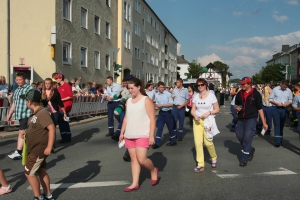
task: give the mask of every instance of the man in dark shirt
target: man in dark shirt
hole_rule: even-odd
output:
[[[238,139],[242,146],[242,154],[239,166],[246,166],[248,161],[252,160],[254,156],[255,148],[252,147],[252,143],[253,137],[256,131],[256,126],[258,115],[259,114],[261,118],[264,130],[268,130],[268,125],[266,124],[264,114],[262,108],[262,98],[259,92],[255,89],[251,87],[252,81],[250,77],[245,77],[239,82],[242,88],[242,90],[237,93],[236,96],[234,108],[238,113],[238,121],[235,129],[236,135]]]

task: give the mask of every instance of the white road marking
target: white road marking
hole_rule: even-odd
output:
[[[279,168],[280,171],[275,171],[259,173],[247,174],[249,175],[243,174],[215,174],[221,178],[240,178],[245,177],[262,176],[270,176],[287,175],[293,175],[298,174],[294,172],[284,168]]]
[[[78,183],[64,183],[54,184],[50,184],[50,189],[54,189],[71,188],[83,188],[100,187],[113,186],[124,185],[131,184],[127,181],[107,181],[105,182],[96,182]],[[26,188],[31,190],[31,187]]]

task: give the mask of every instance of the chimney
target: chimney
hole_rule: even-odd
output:
[[[290,47],[288,46],[290,45],[282,45],[282,52],[288,52]]]
[[[181,58],[184,59],[184,55],[181,55]]]

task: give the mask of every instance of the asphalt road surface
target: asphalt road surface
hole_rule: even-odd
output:
[[[193,169],[196,165],[193,134],[188,124],[189,119],[185,118],[185,137],[177,146],[167,147],[167,131],[165,127],[163,145],[157,149],[150,149],[148,153],[149,157],[159,169],[159,184],[155,186],[150,186],[150,173],[143,168],[140,178],[141,189],[128,193],[123,192],[123,188],[129,186],[131,179],[130,163],[123,161],[124,148],[119,149],[116,142],[104,136],[107,132],[107,120],[105,119],[78,126],[71,127],[73,136],[71,143],[63,144],[57,144],[56,152],[47,158],[48,170],[51,180],[51,188],[55,199],[67,200],[100,199],[190,199],[226,199],[233,200],[256,199],[260,200],[265,199],[271,200],[280,199],[300,199],[300,158],[300,144],[298,134],[290,127],[288,122],[284,130],[284,136],[283,147],[277,148],[273,147],[273,136],[264,136],[258,135],[254,137],[253,145],[256,149],[254,159],[245,167],[240,167],[238,159],[241,153],[241,147],[234,133],[229,131],[229,125],[232,119],[229,108],[230,103],[226,102],[226,107],[222,106],[220,114],[216,117],[218,127],[221,133],[214,138],[214,142],[218,156],[218,167],[213,170],[207,151],[205,151],[205,171],[200,173],[194,173]],[[6,156],[16,149],[16,138],[0,140],[0,167],[5,173],[9,182],[13,188],[13,192],[0,197],[1,200],[18,199],[33,199],[33,194],[23,172],[24,169],[20,161],[11,160]]]

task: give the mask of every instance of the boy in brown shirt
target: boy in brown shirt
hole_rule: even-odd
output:
[[[50,189],[50,180],[49,176],[46,171],[46,159],[48,155],[50,155],[54,141],[55,135],[55,127],[48,111],[44,109],[41,105],[41,93],[36,90],[30,90],[24,95],[20,95],[20,98],[26,99],[27,107],[33,111],[28,120],[28,126],[26,135],[28,151],[28,158],[25,167],[25,175],[33,191],[34,195],[34,200],[53,199]],[[44,194],[41,195],[40,190],[40,181],[43,188]],[[37,172],[39,179],[35,175]]]

